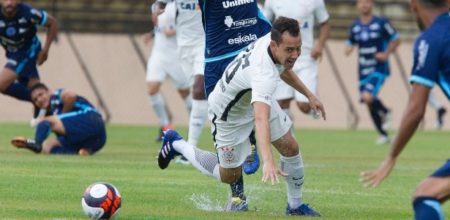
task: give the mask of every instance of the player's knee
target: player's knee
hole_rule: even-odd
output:
[[[369,105],[371,105],[373,102],[374,98],[370,93],[366,92],[362,94],[362,98],[363,102]]]
[[[158,93],[160,89],[160,86],[156,83],[148,83],[148,93],[150,96],[154,95]]]
[[[194,86],[193,91],[193,98],[199,100],[205,99],[205,96],[204,92],[203,85],[199,86]]]

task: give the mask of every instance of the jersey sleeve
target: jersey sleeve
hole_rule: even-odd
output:
[[[272,105],[273,95],[275,91],[277,83],[280,79],[279,77],[279,73],[275,73],[273,70],[273,67],[266,65],[261,65],[255,70],[255,74],[252,77],[251,83],[252,93],[252,98],[251,103],[258,102],[262,102],[270,106]]]
[[[427,40],[420,37],[415,44],[414,49],[414,59],[412,73],[410,80],[411,83],[415,83],[423,85],[427,87],[432,88],[438,79],[439,67],[439,56],[441,49],[438,42],[435,40]]]
[[[48,17],[48,15],[46,11],[37,9],[29,6],[28,5],[24,5],[24,11],[27,16],[31,22],[32,23],[36,25],[43,26],[46,24]]]
[[[398,32],[396,30],[389,21],[390,20],[385,19],[383,23],[383,33],[384,37],[390,41],[394,41],[394,40],[398,39]]]
[[[330,17],[325,5],[324,1],[322,0],[317,0],[317,4],[314,10],[314,15],[316,18],[318,22],[318,23],[322,23],[326,22],[329,18]]]
[[[264,3],[264,7],[263,12],[266,17],[270,20],[274,19],[275,17],[275,15],[272,7],[271,0],[266,0]]]

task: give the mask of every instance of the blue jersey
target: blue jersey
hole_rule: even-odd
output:
[[[368,24],[364,24],[358,19],[353,22],[350,28],[347,43],[350,45],[359,47],[359,74],[360,80],[365,79],[367,75],[374,73],[389,75],[389,66],[388,62],[381,62],[375,59],[375,54],[379,52],[384,52],[390,42],[397,39],[398,35],[396,31],[387,19],[375,16],[372,19]]]
[[[43,11],[33,8],[27,4],[19,3],[16,9],[16,15],[11,19],[6,18],[3,13],[0,6],[0,43],[5,49],[9,53],[14,53],[22,50],[27,50],[33,45],[33,41],[37,41],[36,34],[37,30],[36,26],[45,24],[47,20],[47,13]]]
[[[221,77],[228,64],[244,49],[251,43],[270,32],[271,28],[271,23],[267,20],[259,9],[256,0],[198,0],[202,11],[202,20],[205,32],[205,70],[204,74],[205,80],[205,91],[207,95],[213,90],[217,82]]]
[[[417,83],[432,88],[436,82],[450,101],[450,13],[444,13],[436,18],[432,25],[421,34],[417,39],[414,46],[414,61],[412,71],[412,75],[410,79],[411,83]]]
[[[77,95],[76,100],[71,111],[69,112],[63,112],[64,104],[62,100],[61,95],[63,91],[63,89],[57,89],[52,95],[50,99],[50,113],[54,115],[60,115],[73,116],[93,111],[97,113],[97,111],[93,105],[87,101],[84,97],[78,96]]]

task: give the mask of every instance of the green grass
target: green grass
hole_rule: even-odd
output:
[[[82,212],[80,200],[85,187],[96,181],[106,181],[114,184],[122,194],[122,209],[117,219],[283,219],[286,204],[285,187],[284,182],[274,186],[260,182],[261,172],[251,176],[245,176],[246,191],[250,205],[250,211],[245,213],[226,213],[219,210],[225,205],[228,194],[228,186],[203,175],[191,167],[173,163],[167,170],[162,171],[158,168],[155,157],[160,145],[153,142],[156,128],[133,126],[108,126],[108,141],[106,147],[96,155],[91,157],[36,155],[28,151],[15,149],[8,143],[11,138],[18,135],[32,135],[33,130],[23,124],[1,124],[0,129],[0,219],[87,219]],[[303,194],[304,200],[321,212],[325,219],[412,219],[411,196],[417,184],[438,167],[449,157],[449,132],[419,132],[413,139],[399,160],[393,174],[377,189],[365,189],[358,180],[360,171],[375,168],[385,155],[388,146],[377,146],[373,144],[376,137],[374,131],[316,130],[303,130],[296,133],[306,166],[306,178]],[[202,148],[212,150],[212,145],[209,133],[205,130],[201,142]],[[450,216],[450,206],[447,202],[444,207],[446,216]],[[181,133],[185,136],[186,130],[181,128]]]

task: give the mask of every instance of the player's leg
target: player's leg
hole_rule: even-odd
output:
[[[0,92],[6,95],[8,95],[20,100],[24,101],[28,101],[31,102],[31,97],[30,92],[26,85],[23,85],[23,84],[16,81],[18,77],[15,71],[9,67],[8,68],[8,63],[7,66],[1,70],[0,75]]]
[[[304,181],[304,169],[303,160],[299,151],[299,147],[297,142],[293,136],[290,130],[292,123],[289,119],[285,120],[288,116],[277,106],[272,104],[270,119],[271,142],[281,155],[281,167],[282,171],[289,174],[285,178],[287,185],[287,191],[288,205],[286,209],[286,215],[296,215],[319,216],[321,215],[317,212],[304,203],[302,197],[302,188]]]
[[[436,118],[436,125],[435,125],[437,129],[441,129],[443,126],[444,122],[443,118],[446,113],[446,109],[443,106],[438,100],[434,94],[435,93],[430,92],[428,100],[428,104],[434,109],[435,109],[437,117]]]
[[[170,118],[165,101],[164,97],[160,94],[160,88],[162,83],[166,78],[167,74],[165,71],[164,63],[163,62],[162,57],[158,56],[158,54],[155,54],[149,58],[147,65],[147,73],[146,77],[149,100],[152,107],[159,120],[160,131],[158,131],[158,135],[156,139],[157,141],[161,141],[162,135],[162,131],[166,130],[171,128],[170,123]]]
[[[444,219],[444,214],[442,209],[441,204],[448,200],[450,196],[450,159],[445,164],[429,177],[419,184],[414,194],[413,201],[413,206],[416,220],[439,220]]]
[[[301,57],[302,60],[298,60],[294,66],[294,70],[307,88],[318,98],[317,86],[318,80],[318,65],[317,61],[309,57],[305,58],[306,57]],[[319,115],[311,110],[311,108],[309,104],[309,100],[304,95],[299,93],[300,92],[295,91],[295,97],[296,103],[298,107],[303,113],[311,115],[315,119],[319,118]]]
[[[384,81],[384,76],[375,73],[368,76],[362,81],[360,81],[360,85],[361,99],[367,106],[371,117],[376,129],[380,135],[376,142],[378,144],[384,144],[389,143],[389,139],[388,134],[383,125],[383,116],[385,121],[389,119],[387,113],[382,110],[382,106],[381,102],[377,96],[378,93]]]

